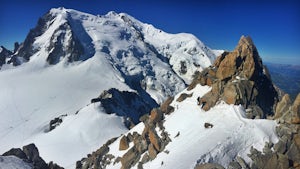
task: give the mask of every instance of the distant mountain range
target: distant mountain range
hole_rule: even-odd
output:
[[[269,62],[265,63],[268,68],[272,78],[273,82],[281,89],[285,92],[289,94],[294,100],[300,91],[300,65],[291,65],[281,64],[267,63]]]

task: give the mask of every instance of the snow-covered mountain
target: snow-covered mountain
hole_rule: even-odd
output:
[[[122,123],[137,123],[137,118],[164,100],[169,96],[173,96],[184,89],[191,80],[195,71],[200,71],[204,68],[210,66],[220,51],[211,50],[195,37],[189,34],[169,34],[155,28],[151,25],[143,23],[126,14],[111,12],[102,16],[96,16],[70,9],[56,8],[51,10],[39,19],[37,26],[30,31],[23,43],[19,45],[15,52],[5,57],[5,62],[0,69],[0,111],[1,115],[0,124],[0,153],[4,152],[13,147],[19,147],[34,142],[39,149],[40,155],[47,161],[53,161],[65,167],[75,166],[75,161],[101,146],[109,138],[118,136],[128,130]],[[129,105],[133,106],[135,112],[144,109],[140,114],[126,113]],[[119,109],[107,109],[113,107],[116,101]],[[93,98],[101,102],[91,104]],[[126,98],[126,96],[132,96],[131,100]],[[115,96],[120,98],[109,100]]]
[[[205,69],[197,75],[189,87],[176,95],[166,100],[159,108],[153,109],[149,115],[145,115],[141,118],[141,122],[130,130],[117,138],[111,139],[101,147],[76,163],[76,168],[107,168],[111,169],[124,168],[160,168],[171,169],[175,168],[184,169],[188,168],[201,169],[227,169],[282,168],[299,167],[300,147],[299,139],[300,133],[300,93],[292,104],[287,95],[280,99],[264,66],[250,37],[242,36],[234,51],[225,53],[218,57],[213,66]],[[267,116],[270,119],[261,119]]]

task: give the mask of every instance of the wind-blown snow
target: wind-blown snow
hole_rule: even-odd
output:
[[[166,130],[170,135],[171,141],[164,149],[169,151],[169,154],[162,152],[153,160],[143,165],[144,168],[160,168],[171,169],[176,168],[181,169],[194,168],[197,162],[202,163],[208,162],[222,164],[220,165],[226,166],[238,155],[250,162],[250,160],[247,156],[251,146],[261,151],[266,142],[277,142],[278,139],[275,133],[276,122],[271,120],[266,120],[260,119],[254,120],[245,118],[245,111],[242,106],[229,105],[221,102],[216,106],[206,112],[202,110],[200,106],[197,105],[196,97],[202,96],[210,90],[210,87],[197,85],[195,89],[188,91],[185,90],[177,95],[174,100],[182,93],[193,93],[192,97],[187,99],[182,102],[173,101],[171,105],[175,107],[175,111],[170,115],[166,116],[164,124]],[[122,155],[122,151],[119,151],[117,146],[119,143],[119,139],[110,146],[110,153],[118,155]],[[139,125],[130,130],[129,132],[140,131],[143,126]],[[213,124],[213,128],[205,128],[203,123],[209,123]],[[120,164],[110,166],[107,168],[120,168]],[[181,134],[177,137],[174,137],[179,133]]]

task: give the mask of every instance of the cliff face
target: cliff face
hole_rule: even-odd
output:
[[[278,94],[274,87],[270,77],[263,65],[257,50],[251,38],[242,36],[237,46],[234,51],[224,53],[216,59],[214,65],[197,74],[195,79],[189,87],[190,90],[197,84],[212,86],[212,91],[201,98],[199,98],[199,104],[202,104],[204,110],[208,110],[216,104],[219,100],[223,100],[228,104],[243,105],[247,110],[247,114],[248,118],[265,118],[269,115],[273,115],[275,111],[274,107],[278,101]]]

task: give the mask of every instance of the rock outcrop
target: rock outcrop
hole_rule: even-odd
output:
[[[248,110],[246,115],[250,118],[265,118],[268,116],[275,114],[275,106],[278,101],[278,95],[266,70],[265,70],[257,50],[250,37],[246,37],[242,36],[237,46],[233,52],[225,52],[217,58],[213,66],[210,67],[195,75],[195,79],[188,88],[189,91],[198,84],[211,86],[212,90],[201,98],[199,99],[203,109],[208,110],[216,104],[220,99],[229,104],[243,105]]]
[[[63,168],[56,164],[52,162],[51,161],[48,165],[39,155],[39,152],[37,148],[34,144],[30,144],[25,146],[21,149],[19,148],[13,148],[3,154],[2,156],[15,156],[32,165],[34,169],[63,169]]]
[[[10,57],[13,53],[5,48],[6,47],[0,46],[0,69],[2,65],[6,63],[6,59]]]
[[[124,91],[119,91],[118,89],[112,88],[111,89],[103,91],[99,97],[91,100],[91,103],[100,102],[103,107],[104,108],[106,113],[111,114],[115,113],[116,115],[124,117],[124,122],[126,126],[126,127],[130,128],[139,122],[139,118],[145,114],[149,113],[153,107],[157,106],[147,102],[143,97],[139,95],[139,93]]]
[[[108,165],[112,163],[121,163],[122,169],[128,169],[132,167],[137,165],[138,169],[143,168],[143,164],[144,164],[151,160],[155,159],[158,154],[165,151],[165,147],[171,140],[163,125],[165,114],[171,113],[174,108],[170,108],[170,104],[174,98],[169,98],[166,102],[162,104],[161,108],[156,108],[151,110],[150,115],[146,114],[139,119],[144,123],[144,128],[142,133],[135,132],[126,134],[122,136],[119,140],[119,151],[124,151],[125,153],[119,157],[115,157],[109,153],[109,145],[117,140],[115,139],[111,140],[105,144],[98,150],[87,157],[77,162],[76,169],[86,168],[92,168],[97,169],[104,168]],[[107,92],[104,96],[111,97]]]
[[[298,124],[300,124],[300,94],[298,94],[295,100],[292,105],[291,103],[289,95],[286,94],[277,105],[276,108],[276,113],[274,117],[279,123]]]

